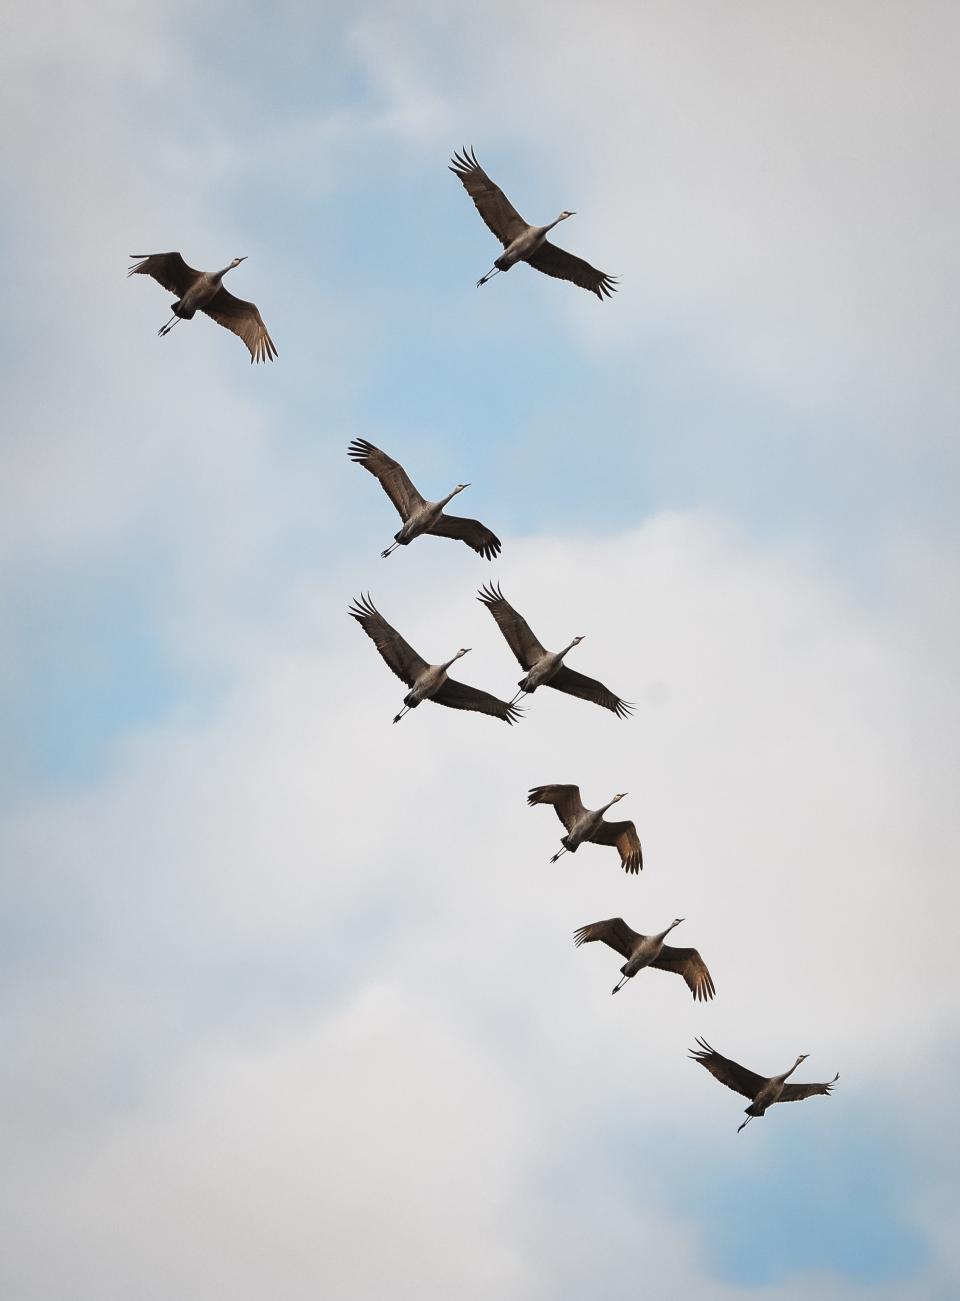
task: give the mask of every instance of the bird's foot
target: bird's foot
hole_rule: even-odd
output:
[[[392,547],[384,550],[380,553],[382,558],[386,558],[392,553]]]

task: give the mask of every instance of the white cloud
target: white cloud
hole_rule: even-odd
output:
[[[60,1190],[47,1230],[62,1244],[56,1254],[101,1297],[120,1296],[160,1241],[170,1255],[163,1285],[185,1292],[227,1283],[237,1296],[256,1295],[281,1261],[285,1296],[315,1287],[320,1255],[343,1297],[374,1295],[390,1271],[417,1279],[423,1296],[444,1295],[459,1267],[480,1294],[552,1294],[530,1252],[550,1212],[527,1207],[530,1183],[559,1134],[589,1155],[598,1117],[683,1117],[688,1141],[735,1127],[741,1105],[683,1057],[695,1033],[759,1069],[775,1071],[806,1050],[812,1079],[842,1071],[839,1093],[764,1123],[839,1132],[852,1109],[876,1104],[870,1081],[880,1073],[889,1098],[937,1061],[936,1037],[953,1023],[955,879],[949,870],[957,816],[903,772],[902,754],[918,772],[947,761],[953,706],[939,735],[910,727],[943,692],[946,658],[924,655],[890,616],[858,608],[801,552],[755,552],[725,525],[702,516],[665,516],[613,540],[512,540],[504,588],[550,645],[586,631],[577,662],[641,704],[631,724],[542,690],[517,728],[424,705],[395,729],[388,722],[402,691],[331,590],[305,587],[237,663],[224,642],[237,681],[220,714],[202,726],[169,727],[125,745],[109,788],[29,809],[5,841],[4,857],[44,884],[43,912],[54,926],[61,897],[76,930],[55,998],[67,1023],[89,1027],[82,1074],[100,1120],[78,1116],[50,1147],[41,1136],[70,1078],[38,1103],[28,1081],[44,1074],[44,1049],[28,1052],[4,1110],[31,1106],[34,1154],[17,1215],[23,1244],[52,1186]],[[486,574],[470,556],[445,555],[426,569],[411,550],[383,565],[374,598],[414,644],[433,657],[469,637],[463,677],[505,692],[519,673],[470,587]],[[575,925],[617,913],[642,930],[684,914],[684,938],[700,947],[718,983],[715,1004],[695,1007],[680,982],[652,972],[611,1000],[616,955],[571,945]],[[626,786],[647,852],[642,878],[626,880],[611,854],[589,846],[555,868],[546,864],[561,831],[551,811],[524,807],[527,786],[549,780],[579,780],[590,802]],[[31,1018],[31,962],[8,987],[9,1045],[16,1059],[51,1012],[49,990]],[[99,1271],[105,1225],[125,1246]],[[617,1253],[636,1241],[613,1224],[602,1229]],[[697,1246],[667,1273],[685,1288]],[[658,1240],[694,1241],[668,1217]],[[103,1015],[104,989],[132,990]],[[122,1101],[110,1103],[110,1078],[127,1078]],[[55,1295],[54,1280],[22,1295]],[[372,1217],[381,1250],[367,1248]]]

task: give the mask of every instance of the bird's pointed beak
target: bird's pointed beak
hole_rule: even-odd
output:
[[[248,255],[243,255],[236,260],[239,262],[241,262],[248,259]]]

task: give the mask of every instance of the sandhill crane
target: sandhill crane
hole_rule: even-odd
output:
[[[479,592],[478,598],[490,611],[517,660],[527,672],[518,684],[520,690],[514,698],[514,703],[525,693],[532,693],[542,684],[609,709],[622,719],[628,717],[634,707],[631,703],[622,700],[600,682],[567,667],[563,662],[565,655],[583,640],[583,636],[577,636],[561,651],[550,653],[542,646],[523,617],[508,603],[498,585],[486,584]]]
[[[616,794],[607,805],[598,810],[587,810],[582,803],[578,785],[553,784],[530,789],[528,796],[528,805],[551,804],[555,806],[557,815],[568,832],[561,839],[562,849],[551,857],[550,862],[556,862],[564,852],[575,852],[581,843],[588,841],[598,844],[616,846],[619,852],[623,869],[628,873],[637,874],[642,868],[642,848],[633,821],[605,822],[602,815],[617,802],[625,797],[626,793]]]
[[[394,536],[394,544],[380,553],[385,559],[398,546],[406,546],[415,538],[425,533],[463,541],[485,559],[492,559],[501,551],[501,542],[492,531],[477,520],[445,514],[443,509],[451,499],[471,484],[459,484],[445,497],[438,501],[427,501],[420,494],[401,465],[366,439],[356,439],[348,446],[348,455],[377,478],[404,521],[403,526]]]
[[[677,973],[683,977],[695,1000],[706,1001],[715,997],[715,988],[708,969],[696,949],[671,947],[664,943],[666,936],[685,919],[676,919],[663,931],[651,937],[635,932],[620,918],[614,918],[582,926],[573,934],[576,946],[595,941],[601,941],[628,959],[620,969],[621,979],[611,992],[615,994],[644,967],[653,967]]]
[[[786,1084],[788,1079],[808,1054],[799,1055],[792,1068],[780,1075],[765,1078],[716,1052],[703,1039],[697,1038],[698,1049],[691,1050],[690,1056],[705,1067],[712,1075],[729,1088],[752,1100],[745,1112],[748,1118],[738,1128],[738,1133],[755,1117],[764,1115],[768,1107],[776,1103],[803,1100],[812,1096],[831,1094],[833,1085],[839,1077],[839,1072],[828,1083]]]
[[[172,305],[173,317],[158,333],[162,338],[181,320],[190,320],[198,309],[238,336],[249,349],[251,363],[274,359],[278,354],[257,308],[253,303],[236,298],[223,287],[222,281],[225,274],[239,265],[247,256],[234,258],[228,266],[219,271],[201,273],[187,265],[178,251],[151,255],[130,255],[138,260],[128,271],[128,277],[137,274],[150,275],[169,291],[180,296]]]
[[[404,698],[404,707],[393,720],[394,724],[427,698],[451,708],[479,712],[495,716],[511,724],[521,716],[522,711],[488,693],[449,678],[447,672],[453,663],[471,649],[461,647],[450,660],[438,665],[431,665],[424,661],[382,616],[373,604],[368,594],[355,600],[349,611],[373,642],[388,667],[411,689]]]
[[[576,214],[565,209],[555,220],[546,226],[530,226],[518,213],[500,188],[493,183],[479,164],[472,150],[464,149],[453,157],[450,169],[460,179],[486,225],[506,250],[496,259],[493,268],[476,283],[478,288],[498,272],[507,271],[517,262],[523,261],[549,276],[566,280],[591,291],[601,299],[612,296],[617,287],[616,278],[599,271],[584,260],[550,243],[545,237],[556,225]]]

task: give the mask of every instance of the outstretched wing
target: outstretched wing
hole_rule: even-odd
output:
[[[698,1048],[690,1051],[690,1056],[702,1065],[717,1079],[727,1087],[752,1100],[756,1097],[760,1090],[767,1082],[765,1078],[716,1052],[703,1039],[697,1038]]]
[[[226,329],[230,330],[242,340],[250,352],[251,363],[275,359],[278,353],[255,304],[235,297],[222,286],[200,310]]]
[[[489,609],[516,658],[523,668],[528,670],[548,653],[532,632],[526,621],[509,603],[503,596],[499,586],[491,583],[480,589],[478,599]]]
[[[366,594],[355,600],[349,611],[373,642],[381,656],[397,677],[407,685],[412,687],[419,676],[428,668],[427,664],[383,617],[372,603],[370,596]]]
[[[488,228],[505,247],[526,230],[528,225],[516,210],[499,187],[493,183],[479,164],[472,149],[465,149],[454,155],[450,169],[460,179]]]
[[[628,717],[634,708],[632,704],[621,699],[601,683],[570,668],[563,664],[546,685],[609,709],[622,719]]]
[[[136,263],[128,269],[128,278],[134,274],[148,274],[169,291],[181,297],[202,273],[188,266],[178,251],[151,255],[130,255]]]
[[[401,465],[367,440],[359,438],[353,440],[348,448],[348,455],[377,478],[403,520],[407,520],[413,512],[425,504],[425,500],[418,491]]]
[[[528,805],[543,804],[551,804],[556,808],[557,814],[567,831],[571,830],[576,823],[586,812],[580,797],[579,787],[575,785],[553,784],[531,789],[528,794]]]
[[[802,1100],[815,1095],[830,1095],[834,1084],[839,1077],[839,1071],[831,1082],[821,1083],[798,1084],[790,1083],[785,1084],[780,1096],[776,1101],[785,1102]]]
[[[633,931],[622,918],[613,918],[583,926],[573,933],[576,946],[589,942],[601,941],[629,960],[637,944],[646,937]]]
[[[486,692],[456,681],[448,677],[439,690],[430,698],[434,701],[451,708],[479,712],[500,718],[511,725],[522,716],[522,711],[508,702],[501,700]]]
[[[569,281],[594,293],[601,299],[612,296],[617,288],[617,279],[598,270],[582,259],[560,248],[545,240],[533,255],[526,259],[528,264],[547,275]]]
[[[475,519],[441,514],[437,521],[427,530],[428,534],[463,541],[485,559],[492,560],[498,555],[501,549],[501,541],[491,530]]]
[[[659,956],[651,965],[657,968],[677,973],[682,976],[692,993],[695,1001],[707,1001],[715,996],[715,988],[708,969],[696,949],[673,947],[664,945]]]
[[[643,867],[641,844],[634,823],[630,821],[611,822],[603,821],[598,829],[589,839],[595,843],[616,846],[620,854],[622,867],[629,874],[637,874]]]

